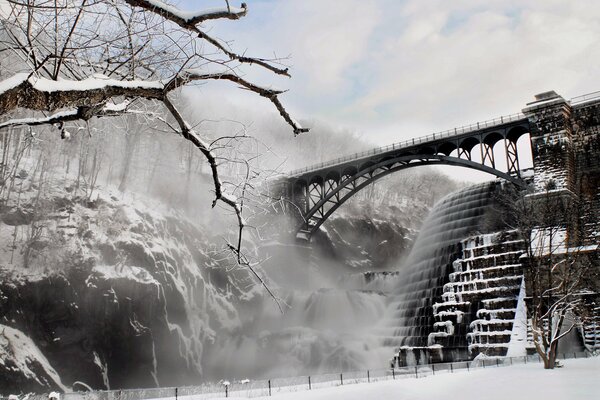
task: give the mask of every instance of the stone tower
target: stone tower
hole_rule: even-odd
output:
[[[535,101],[527,104],[523,112],[528,118],[530,122],[530,131],[534,170],[534,181],[535,191],[539,193],[548,191],[568,193],[574,191],[575,179],[574,172],[573,137],[571,117],[573,111],[571,105],[554,91],[549,91],[535,96]]]

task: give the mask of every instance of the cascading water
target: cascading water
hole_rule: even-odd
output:
[[[447,196],[436,205],[424,223],[421,231],[408,257],[395,273],[377,273],[365,276],[366,285],[369,289],[386,291],[391,294],[389,304],[385,314],[375,332],[382,338],[382,346],[388,349],[390,356],[400,347],[409,353],[406,362],[411,363],[426,362],[419,359],[425,357],[428,335],[433,331],[434,319],[432,305],[441,299],[442,289],[447,280],[449,269],[460,253],[459,244],[460,240],[484,229],[485,213],[491,203],[493,191],[497,188],[497,183],[492,182],[473,186]]]

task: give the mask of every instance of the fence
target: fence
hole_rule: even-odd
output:
[[[387,380],[395,380],[411,378],[421,378],[441,374],[468,372],[474,369],[494,368],[542,361],[538,355],[530,355],[519,357],[500,357],[458,362],[430,364],[399,368],[323,374],[288,378],[278,378],[267,380],[248,380],[232,382],[209,383],[198,386],[160,388],[111,390],[103,391],[65,393],[62,400],[139,400],[166,399],[185,400],[208,399],[216,397],[249,397],[271,396],[280,393],[310,390],[319,388],[360,383],[366,383]],[[587,358],[591,354],[587,352],[575,352],[573,353],[560,353],[558,359],[579,358]]]

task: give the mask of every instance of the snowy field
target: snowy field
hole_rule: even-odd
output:
[[[565,367],[546,372],[539,363],[499,368],[478,369],[467,373],[435,375],[419,379],[407,379],[357,384],[290,393],[275,394],[271,397],[262,397],[254,399],[311,400],[352,400],[375,399],[415,400],[466,399],[499,400],[513,400],[541,398],[545,400],[567,400],[600,399],[600,357],[585,359],[569,359],[562,362]],[[240,397],[229,397],[229,399],[243,399]]]

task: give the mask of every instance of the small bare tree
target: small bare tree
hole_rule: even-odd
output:
[[[284,91],[262,86],[243,77],[243,68],[258,68],[277,76],[289,76],[288,69],[279,58],[267,59],[247,56],[232,50],[227,43],[209,34],[205,25],[208,21],[241,19],[249,12],[246,3],[237,8],[225,0],[223,7],[197,12],[183,11],[162,0],[0,0],[1,23],[0,28],[0,52],[4,58],[0,84],[0,129],[4,141],[7,130],[24,126],[55,125],[64,139],[69,123],[87,123],[96,118],[121,116],[131,114],[142,116],[149,123],[162,122],[170,130],[190,142],[204,157],[209,165],[214,191],[213,207],[220,202],[231,209],[237,217],[240,236],[235,247],[238,263],[243,264],[241,232],[246,224],[242,212],[247,184],[234,186],[227,191],[220,174],[221,157],[215,148],[222,142],[204,136],[188,123],[179,108],[176,96],[183,87],[217,80],[229,82],[269,100],[296,135],[306,131],[290,115],[278,97]],[[236,190],[242,197],[234,195]]]
[[[515,230],[524,244],[525,255],[524,264],[524,275],[527,291],[527,303],[534,345],[546,369],[553,369],[557,364],[558,348],[560,340],[581,325],[588,312],[584,296],[594,290],[598,282],[597,269],[576,234],[581,207],[570,192],[555,191],[551,182],[543,193],[535,193],[531,191],[520,192],[512,185],[506,188],[498,198],[502,223]]]

